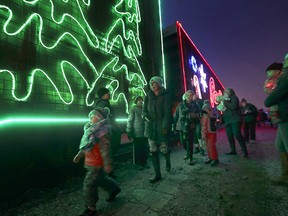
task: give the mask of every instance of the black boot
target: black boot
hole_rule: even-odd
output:
[[[155,174],[155,176],[154,177],[149,179],[150,184],[151,183],[155,183],[159,181],[160,179],[161,181],[161,177],[160,166],[159,156],[158,152],[151,152],[151,158]]]
[[[244,137],[241,135],[237,135],[239,136],[236,136],[237,141],[238,141],[242,151],[242,156],[246,158],[248,157],[248,152],[246,147],[246,143]]]

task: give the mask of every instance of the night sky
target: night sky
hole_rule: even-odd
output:
[[[267,95],[263,93],[262,87],[266,77],[265,70],[268,65],[276,61],[282,63],[284,55],[288,52],[288,0],[182,0],[162,0],[162,10],[163,28],[173,25],[177,21],[179,21],[210,65],[214,70],[226,88],[229,87],[233,88],[240,100],[244,97],[250,103],[252,103],[259,108],[265,108],[263,102]]]

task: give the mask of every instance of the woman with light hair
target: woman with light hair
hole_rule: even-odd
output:
[[[189,165],[193,165],[196,163],[193,159],[193,146],[194,138],[195,134],[196,124],[200,122],[200,109],[197,103],[196,102],[196,96],[194,92],[190,90],[189,90],[184,93],[182,97],[183,101],[179,103],[174,114],[174,122],[176,131],[180,131],[180,141],[183,146],[183,147],[187,152],[185,156],[184,155],[184,159],[189,159]]]

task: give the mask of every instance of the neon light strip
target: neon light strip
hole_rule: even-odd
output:
[[[76,123],[83,122],[87,122],[90,120],[87,118],[7,118],[9,119],[2,120],[0,121],[0,125],[10,124],[21,123],[26,123],[24,124],[31,123],[39,123],[43,124],[54,123]]]
[[[185,34],[186,36],[189,40],[192,45],[196,50],[197,52],[200,56],[207,66],[212,72],[217,79],[220,84],[221,85],[223,89],[225,89],[224,86],[214,71],[208,63],[202,54],[201,54],[199,50],[193,42],[189,36],[183,28],[180,22],[176,21],[178,22],[176,23],[179,29],[179,31],[182,30]],[[180,37],[182,35],[178,33]],[[182,47],[182,42],[181,45]]]
[[[188,91],[187,90],[186,74],[184,64],[184,58],[183,47],[182,36],[180,26],[180,24],[177,20],[176,24],[178,33],[179,43],[180,50],[181,62],[181,66],[183,78],[184,92]]]
[[[41,124],[58,123],[84,123],[89,121],[89,119],[87,118],[43,118],[45,117],[37,118],[23,118],[19,117],[21,118],[10,118],[2,120],[0,120],[0,127],[1,125],[14,124],[29,124],[36,123]],[[119,122],[125,123],[127,122],[127,118],[118,118],[114,121]]]
[[[163,84],[166,89],[166,74],[165,63],[164,48],[163,38],[162,23],[162,19],[161,6],[162,8],[161,4],[161,0],[157,1],[159,2],[159,14],[160,26],[160,30],[161,44],[162,60],[162,68],[163,72],[162,70],[163,82],[164,82]]]

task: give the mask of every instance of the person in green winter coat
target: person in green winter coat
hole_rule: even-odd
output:
[[[185,159],[189,159],[189,165],[193,165],[196,163],[193,159],[193,147],[196,134],[196,130],[197,124],[200,124],[200,108],[195,99],[196,99],[195,94],[192,90],[189,90],[184,93],[182,97],[183,101],[180,103],[178,105],[173,116],[174,119],[175,129],[180,132],[180,141],[187,153],[186,154],[184,158]]]
[[[276,137],[275,144],[280,154],[281,167],[282,171],[281,175],[274,180],[275,183],[283,184],[288,185],[288,52],[284,58],[283,67],[283,74],[279,77],[277,81],[277,85],[270,95],[266,98],[264,103],[266,107],[270,107],[276,105],[278,105],[279,116],[281,120],[278,124],[277,133]]]
[[[232,88],[227,88],[224,92],[222,99],[223,104],[225,108],[225,111],[223,111],[223,119],[225,124],[226,132],[230,146],[231,150],[225,155],[236,155],[237,153],[235,145],[235,138],[236,138],[241,148],[243,155],[243,157],[248,157],[248,154],[245,140],[241,132],[242,116],[239,103],[239,100],[234,91]]]
[[[159,151],[164,154],[166,161],[166,171],[170,171],[171,167],[170,156],[170,150],[168,147],[168,135],[171,128],[172,118],[171,100],[169,95],[167,91],[163,86],[163,82],[162,78],[158,76],[154,76],[149,80],[150,89],[145,97],[144,102],[143,117],[145,121],[145,127],[144,136],[148,138],[149,147],[153,166],[155,174],[155,176],[149,180],[150,183],[154,183],[161,180],[161,176],[159,156]]]
[[[253,104],[249,103],[243,98],[241,101],[241,111],[243,116],[244,124],[244,136],[246,143],[249,143],[254,144],[256,139],[256,127],[258,112],[257,108]]]

